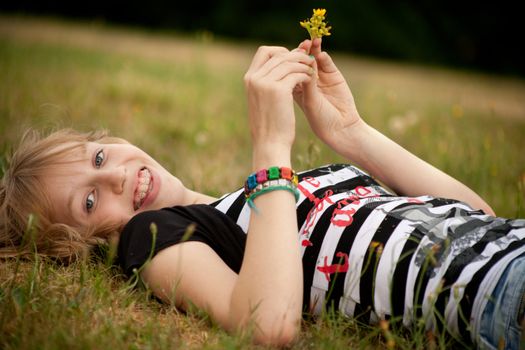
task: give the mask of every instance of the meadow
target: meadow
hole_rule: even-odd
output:
[[[14,147],[23,131],[29,127],[40,129],[71,127],[81,130],[108,129],[113,135],[125,138],[149,152],[191,188],[214,195],[238,189],[251,169],[250,143],[242,78],[259,43],[237,43],[218,38],[207,32],[184,35],[111,26],[100,22],[76,22],[0,15],[0,163],[4,166],[6,153]],[[525,217],[525,80],[476,72],[393,62],[333,52],[334,59],[348,80],[361,115],[369,123],[417,155],[462,181],[486,199],[500,217]],[[241,336],[229,336],[198,310],[183,314],[174,308],[157,303],[144,288],[133,288],[119,270],[103,259],[91,259],[64,266],[35,257],[34,261],[6,260],[0,262],[0,347],[7,349],[152,349],[197,348],[218,349],[257,348]],[[401,348],[444,348],[450,345],[450,339],[417,331],[410,333],[364,326],[335,316],[327,316],[318,320],[305,322],[304,330],[294,349],[377,348],[395,346]],[[345,161],[317,141],[298,110],[297,136],[293,160],[295,168],[302,169],[328,163]]]

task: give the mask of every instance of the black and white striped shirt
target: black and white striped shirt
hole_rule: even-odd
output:
[[[418,318],[424,317],[428,328],[442,327],[439,320],[444,319],[449,332],[467,339],[478,332],[480,315],[502,272],[512,259],[525,253],[525,220],[510,220],[488,216],[459,201],[423,196],[414,198],[396,196],[385,189],[364,172],[350,165],[334,164],[299,173],[300,197],[296,205],[304,273],[304,304],[316,314],[327,308],[333,308],[349,316],[367,322],[374,323],[383,318],[401,321],[408,327]],[[249,224],[250,210],[245,201],[243,190],[240,189],[223,197],[212,205],[233,220],[247,233]]]

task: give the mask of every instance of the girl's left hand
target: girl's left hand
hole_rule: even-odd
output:
[[[248,101],[249,116],[252,140],[255,154],[260,153],[269,155],[276,154],[281,150],[285,154],[290,152],[295,136],[295,120],[293,100],[293,90],[299,84],[308,82],[312,79],[314,59],[306,54],[304,50],[298,49],[291,52],[281,47],[267,47],[263,46],[258,49],[244,78]]]
[[[340,149],[340,141],[347,138],[353,134],[352,130],[356,130],[355,126],[361,125],[362,120],[358,112],[350,89],[345,79],[328,54],[321,49],[321,39],[304,40],[298,48],[310,52],[316,61],[314,66],[317,70],[317,74],[310,82],[297,86],[294,92],[295,100],[304,112],[314,133],[334,150],[339,153],[349,151]]]

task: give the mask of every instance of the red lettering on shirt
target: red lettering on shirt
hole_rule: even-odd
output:
[[[324,256],[324,265],[322,266],[318,266],[317,269],[318,270],[324,274],[328,282],[329,280],[330,282],[330,274],[338,273],[343,272],[347,272],[349,267],[348,258],[348,254],[340,252],[338,252],[337,254],[336,252],[336,257],[342,258],[344,260],[343,264],[336,264],[328,265],[328,256]]]
[[[305,177],[301,180],[304,181],[316,188],[318,188],[320,185],[320,181],[318,179],[311,177]]]
[[[313,246],[313,243],[308,239],[303,239],[301,243],[302,245],[302,246],[306,247],[309,246]]]
[[[356,206],[361,204],[360,200],[364,198],[370,198],[380,196],[371,189],[363,186],[356,186],[353,190],[347,197],[337,202],[337,206],[332,213],[330,221],[334,225],[340,227],[345,227],[350,226],[353,222],[353,216],[356,212],[357,208],[342,209],[352,204]],[[306,218],[302,235],[309,235],[319,213],[323,211],[325,203],[332,206],[334,203],[330,197],[334,194],[332,190],[325,191],[322,198],[318,198],[309,190],[300,184],[298,184],[298,188],[301,192],[313,205]],[[302,180],[316,188],[320,186],[320,182],[316,178],[310,177],[306,177]],[[309,246],[313,244],[309,240],[301,244],[304,246]]]
[[[371,189],[361,186],[357,186],[354,190],[360,198],[365,198],[372,193]]]
[[[303,195],[307,198],[312,202],[314,202],[316,198],[309,190],[304,187],[299,183],[297,186],[297,187]]]
[[[347,209],[342,210],[344,209],[335,208],[332,214],[331,221],[333,225],[341,227],[345,227],[351,225],[353,221],[353,215],[357,211],[353,208]],[[337,218],[335,217],[338,216]]]
[[[307,216],[302,234],[304,235],[308,235],[312,227],[313,227],[318,214],[324,209],[324,203],[326,202],[330,205],[334,204],[330,198],[333,194],[333,190],[327,190],[324,194],[324,196],[320,199],[316,197],[309,191],[305,188],[299,184],[298,189],[314,204]]]

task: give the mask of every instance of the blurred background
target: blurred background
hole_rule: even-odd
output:
[[[310,17],[312,8],[323,7],[328,9],[328,20],[333,27],[333,36],[325,41],[325,47],[331,50],[441,66],[458,67],[510,75],[525,76],[525,59],[523,47],[523,20],[516,1],[507,1],[405,0],[401,1],[317,0],[286,1],[270,0],[229,0],[215,1],[209,0],[185,1],[151,0],[106,1],[102,0],[80,1],[43,0],[39,1],[18,0],[1,2],[0,11],[6,13],[48,15],[136,26],[151,29],[194,33],[208,37],[219,36],[233,39],[293,45],[305,37],[304,29],[299,27],[298,21]]]
[[[326,8],[333,35],[322,42],[351,86],[360,114],[367,122],[415,154],[462,181],[486,199],[499,216],[525,219],[525,58],[523,52],[523,13],[511,1],[418,0],[390,1],[324,0],[278,1],[274,0],[124,1],[0,0],[0,178],[8,163],[8,157],[28,128],[46,131],[68,126],[82,131],[106,129],[147,151],[191,189],[217,196],[240,188],[251,169],[251,146],[243,77],[259,44],[284,45],[291,49],[308,35],[298,22],[310,17],[313,8]],[[19,260],[0,263],[0,349],[99,349],[103,343],[107,349],[203,349],[245,348],[243,341],[226,335],[202,317],[159,305],[147,291],[136,293],[116,278],[112,269],[84,264],[68,268],[35,260],[35,264],[18,264]],[[357,328],[341,322],[339,329],[324,320],[307,327],[295,349],[346,348],[385,348],[379,328]],[[292,162],[298,171],[333,162],[346,162],[314,136],[301,112],[297,110],[296,138]],[[426,333],[404,333],[395,337],[397,349],[429,348]],[[446,343],[437,343],[436,348],[454,348]]]
[[[525,218],[525,57],[521,50],[523,45],[522,12],[507,0],[495,2],[409,0],[393,2],[345,0],[292,1],[260,0],[185,1],[149,0],[108,1],[12,0],[0,2],[0,174],[4,156],[28,127],[40,129],[70,127],[81,130],[105,129],[138,145],[152,155],[193,189],[215,195],[236,189],[251,169],[250,139],[246,115],[247,108],[242,78],[258,46],[262,44],[282,45],[292,48],[309,35],[298,23],[310,17],[314,8],[326,8],[332,35],[323,41],[323,48],[330,53],[350,85],[361,115],[368,123],[420,157],[462,181],[486,198],[500,216]],[[315,137],[298,110],[293,162],[298,170],[333,162],[346,162]]]

